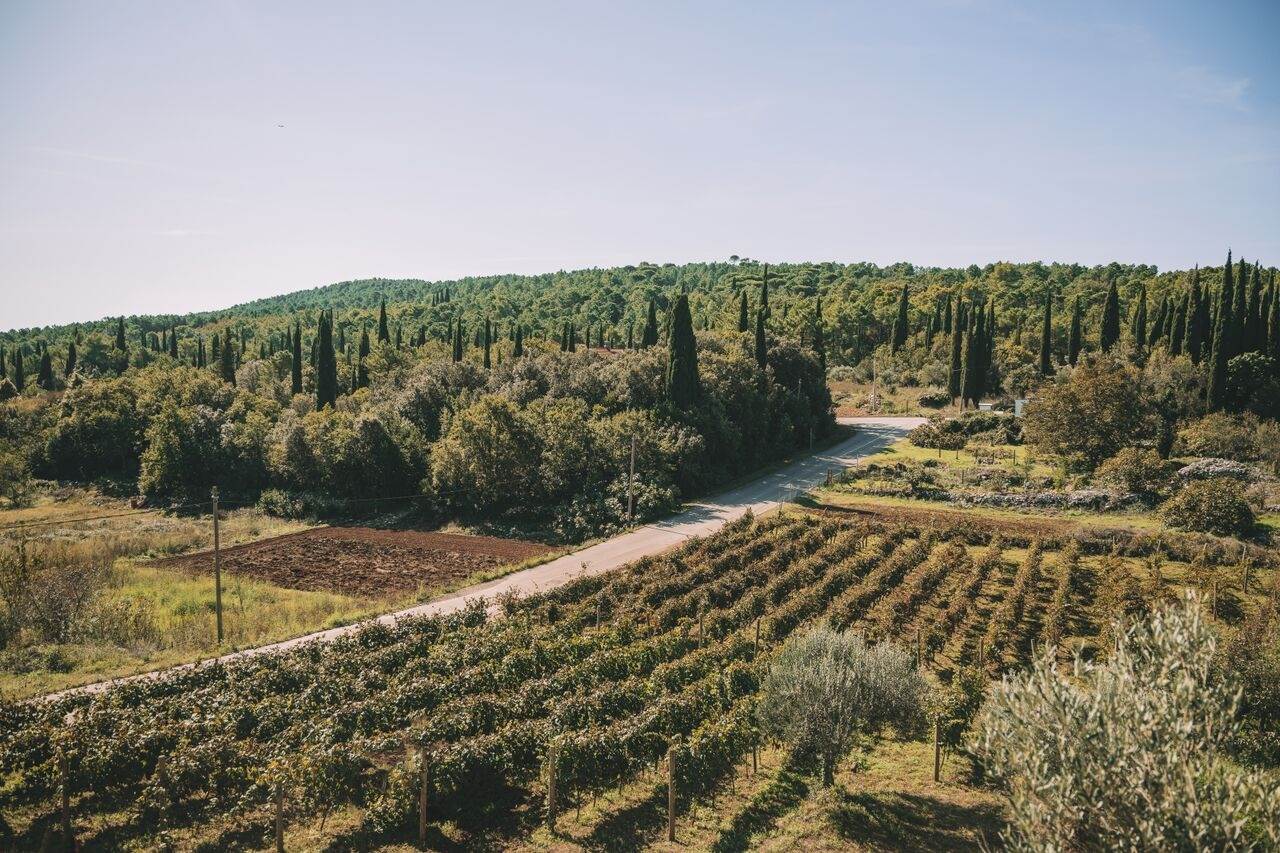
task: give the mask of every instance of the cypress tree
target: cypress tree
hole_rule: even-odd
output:
[[[1238,262],[1238,273],[1233,293],[1232,316],[1233,328],[1232,333],[1234,340],[1232,349],[1229,353],[1230,357],[1234,357],[1248,350],[1248,292],[1250,288],[1249,275],[1250,267],[1242,257]]]
[[[221,348],[220,369],[220,375],[223,380],[234,387],[236,383],[235,370],[235,351],[232,343],[231,332],[228,328],[225,332],[225,339]]]
[[[178,345],[178,340],[176,331],[176,327],[171,327],[168,340],[169,346],[169,355],[175,360],[177,360],[179,356]]]
[[[980,325],[984,312],[979,308],[972,312],[965,334],[961,384],[961,407],[967,409],[971,401],[975,406],[978,398],[977,388],[979,375],[981,371],[980,358],[981,346],[980,342],[981,336]]]
[[[1189,304],[1189,293],[1183,293],[1174,312],[1173,321],[1168,337],[1170,354],[1176,357],[1182,354],[1186,332]]]
[[[246,349],[246,331],[242,329],[238,332],[239,342],[239,352],[240,360],[243,361]]]
[[[1205,302],[1201,289],[1197,265],[1193,273],[1188,297],[1185,326],[1183,350],[1190,358],[1193,364],[1198,365],[1201,360],[1207,323]]]
[[[73,339],[69,344],[64,370],[64,377],[69,378],[76,369],[78,356],[77,348]],[[3,378],[3,372],[2,365],[0,365],[0,378]],[[3,357],[0,357],[1,362]]]
[[[630,351],[635,349],[634,340],[634,322],[630,322],[628,325],[626,348]]]
[[[814,347],[822,374],[825,378],[827,369],[825,349],[825,335],[823,329],[821,296],[816,298],[813,336]]]
[[[953,402],[961,397],[963,390],[963,356],[964,352],[963,313],[962,305],[957,297],[955,320],[951,323],[950,310],[950,300],[948,304],[948,322],[951,326],[951,342],[948,384],[948,390]]]
[[[1051,336],[1052,332],[1052,294],[1050,293],[1045,300],[1040,348],[1040,371],[1042,376],[1048,376],[1053,373],[1051,354],[1052,340]]]
[[[740,292],[738,325],[738,332],[743,333],[748,332],[750,328],[749,323],[748,305],[746,292],[745,289]]]
[[[335,406],[338,393],[337,363],[334,345],[332,315],[321,310],[315,343],[316,353],[316,394],[317,410],[328,406]]]
[[[124,318],[121,316],[118,321],[115,343],[115,349],[122,352],[126,350],[126,344]]]
[[[697,362],[696,343],[687,295],[683,292],[678,296],[672,315],[672,322],[669,346],[669,359],[667,375],[667,386],[668,398],[678,410],[685,411],[692,407],[700,397],[700,385]]]
[[[1154,347],[1162,338],[1168,334],[1172,319],[1170,315],[1170,306],[1168,296],[1164,295],[1158,305],[1155,317],[1151,325],[1146,343],[1148,348]]]
[[[0,380],[3,380],[7,378],[6,365],[7,355],[4,347],[0,345]]]
[[[400,350],[402,347],[402,324],[398,323],[395,334],[394,345],[395,349]]]
[[[1263,295],[1260,266],[1256,261],[1250,276],[1251,283],[1247,308],[1247,320],[1246,329],[1247,351],[1263,352],[1266,347],[1265,320],[1262,313],[1262,301]]]
[[[953,318],[952,309],[952,298],[949,294],[946,299],[945,310],[943,317],[942,331],[948,335],[952,334],[952,322]]]
[[[1146,297],[1147,293],[1145,281],[1140,286],[1139,300],[1133,312],[1130,328],[1131,336],[1135,350],[1140,350],[1145,346],[1148,323]]]
[[[926,317],[924,328],[924,344],[926,351],[931,350],[933,341],[935,317],[932,313]]]
[[[46,391],[50,391],[54,390],[54,377],[52,367],[51,357],[46,346],[42,346],[38,372],[37,383],[39,387]]]
[[[483,366],[488,370],[491,366],[491,341],[492,329],[490,321],[487,317],[485,321],[483,339]]]
[[[455,327],[455,332],[453,340],[453,348],[452,359],[456,364],[463,360],[464,349],[463,326],[461,318],[458,318]]]
[[[762,268],[761,299],[760,304],[760,308],[763,312],[767,321],[770,313],[768,298],[768,283],[767,278],[768,266],[766,262]]]
[[[366,328],[362,328],[362,335],[358,346],[356,372],[353,381],[353,389],[366,388],[369,384],[369,378],[366,360],[371,351],[371,342]]]
[[[221,335],[215,331],[211,338],[211,342],[210,347],[212,360],[221,364]]]
[[[1104,352],[1109,352],[1119,340],[1120,334],[1120,311],[1119,300],[1114,278],[1109,281],[1108,289],[1104,303],[1100,328],[1100,349]]]
[[[569,326],[568,349],[569,353],[576,353],[577,349],[577,339],[576,326],[573,321],[570,321]]]
[[[767,343],[765,331],[765,308],[758,308],[756,314],[755,339],[754,349],[756,364],[763,375],[767,369]]]
[[[982,356],[981,371],[978,377],[978,395],[979,399],[987,396],[988,392],[999,385],[994,373],[994,359],[995,341],[997,325],[994,298],[988,305],[987,319],[983,327],[982,342]]]
[[[521,358],[524,354],[522,325],[518,324],[515,327],[515,338],[512,353],[513,358]]]
[[[1082,345],[1082,306],[1081,299],[1078,294],[1075,300],[1069,329],[1068,352],[1068,363],[1073,367],[1077,364]]]
[[[298,320],[290,342],[291,346],[291,395],[297,395],[303,393],[303,380],[300,320]]]
[[[642,332],[641,343],[641,348],[647,348],[658,344],[658,328],[656,302],[652,297],[649,302],[646,323]]]
[[[1275,273],[1273,269],[1270,278],[1270,304],[1268,328],[1268,352],[1274,363],[1275,368],[1280,369],[1280,292],[1277,288],[1275,281]]]
[[[22,345],[15,346],[14,359],[14,367],[13,384],[19,392],[25,390],[26,380],[23,359]]]
[[[202,369],[206,366],[205,357],[205,346],[203,337],[198,337],[197,342],[197,347],[195,355],[195,366]]]
[[[1234,287],[1231,278],[1230,254],[1224,272],[1224,281],[1220,291],[1214,327],[1214,340],[1208,372],[1207,393],[1207,400],[1210,410],[1216,411],[1222,408],[1225,402],[1226,390],[1227,367],[1230,360],[1234,355],[1232,304],[1234,296]]]
[[[390,343],[390,337],[387,319],[385,297],[380,302],[379,318],[377,335],[380,343]]]
[[[906,342],[908,337],[908,285],[904,282],[897,306],[896,316],[892,326],[891,345],[891,353],[897,353]]]

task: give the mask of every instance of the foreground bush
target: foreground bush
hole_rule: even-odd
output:
[[[988,772],[1008,789],[1012,819],[1003,839],[1010,850],[1218,850],[1271,849],[1280,842],[1280,782],[1231,764],[1223,752],[1238,730],[1239,692],[1214,665],[1217,641],[1193,597],[1129,628],[1106,663],[1096,667],[1077,658],[1073,675],[1059,674],[1052,656],[1042,657],[1027,674],[1006,679],[995,688],[980,716],[973,748]]]
[[[852,748],[856,735],[873,733],[890,723],[905,727],[918,715],[927,684],[914,668],[911,655],[900,647],[886,643],[867,647],[860,636],[823,627],[787,641],[770,670],[763,686],[759,717],[766,730],[795,748],[814,754],[822,761],[824,786],[833,784],[835,763]]]
[[[1178,528],[1221,535],[1244,535],[1251,531],[1255,522],[1254,513],[1238,483],[1228,479],[1215,479],[1190,483],[1161,507],[1161,515],[1166,524]]]

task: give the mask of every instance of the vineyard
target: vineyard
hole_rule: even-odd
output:
[[[549,799],[561,815],[608,790],[649,783],[665,805],[665,788],[652,774],[671,753],[682,810],[717,791],[763,746],[754,718],[755,694],[770,657],[787,637],[821,619],[914,649],[921,665],[945,683],[966,667],[994,677],[1049,645],[1065,659],[1074,647],[1105,648],[1102,624],[1174,593],[1203,567],[1080,552],[1080,548],[975,536],[972,530],[926,528],[789,513],[759,521],[749,517],[671,553],[526,599],[478,602],[455,615],[371,627],[333,642],[122,685],[102,694],[0,708],[0,811],[23,850],[59,837],[65,821],[90,848],[268,846],[277,812],[288,826],[327,826],[344,843],[372,846],[415,841],[423,814],[435,839],[446,825],[453,844],[498,832],[511,842],[545,820]],[[1214,581],[1214,607],[1239,608],[1243,599]]]

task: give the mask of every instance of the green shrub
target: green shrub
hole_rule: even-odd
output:
[[[924,407],[937,409],[944,407],[951,402],[951,398],[948,392],[942,390],[923,393],[918,399],[919,404]]]
[[[1222,536],[1247,534],[1253,529],[1255,521],[1253,510],[1244,495],[1241,485],[1233,480],[1222,478],[1190,483],[1161,507],[1160,514],[1167,525],[1181,529],[1211,533]]]
[[[1127,491],[1142,494],[1154,494],[1169,483],[1168,466],[1153,449],[1129,447],[1123,449],[1103,462],[1096,471],[1096,479],[1118,485]]]

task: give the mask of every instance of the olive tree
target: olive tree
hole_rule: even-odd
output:
[[[874,734],[889,723],[905,725],[918,715],[927,682],[915,671],[911,654],[888,642],[868,647],[860,636],[821,627],[788,640],[773,663],[764,682],[758,715],[764,729],[793,747],[814,753],[822,762],[823,785],[832,785],[836,762],[851,749],[858,734]]]
[[[1225,750],[1237,732],[1240,693],[1215,666],[1217,640],[1193,596],[1127,628],[1107,662],[1094,666],[1077,657],[1073,673],[1059,673],[1052,655],[1043,656],[1027,673],[1005,678],[992,692],[979,718],[972,747],[988,773],[1008,790],[1012,818],[1003,839],[1010,850],[1167,850],[1171,851],[1269,849],[1280,842],[1280,783],[1260,773],[1242,769],[1226,758]]]

